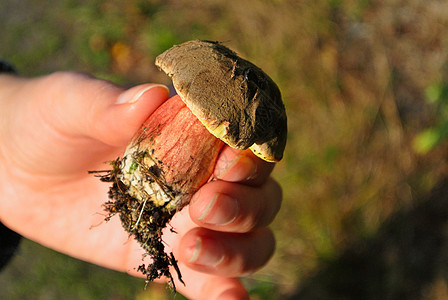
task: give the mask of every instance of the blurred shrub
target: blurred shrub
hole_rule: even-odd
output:
[[[434,124],[417,135],[414,140],[414,148],[419,153],[424,154],[433,149],[446,140],[448,133],[448,83],[445,78],[441,83],[435,83],[427,87],[425,91],[426,101],[434,111],[435,119]]]

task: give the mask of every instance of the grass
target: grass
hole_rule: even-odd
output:
[[[245,281],[255,298],[264,299],[283,297],[295,290],[308,291],[312,286],[326,287],[330,300],[338,288],[351,290],[340,283],[330,289],[329,279],[352,270],[346,256],[354,251],[366,259],[371,255],[358,249],[392,239],[401,242],[386,224],[397,221],[403,235],[410,234],[405,228],[412,228],[412,218],[397,217],[425,202],[425,195],[446,176],[447,94],[447,31],[448,9],[442,1],[423,0],[401,1],[304,0],[192,1],[62,1],[54,2],[24,0],[18,1],[4,0],[0,5],[0,18],[7,29],[0,32],[0,55],[13,61],[24,75],[35,76],[63,69],[82,71],[126,85],[149,81],[167,82],[167,78],[153,67],[154,57],[174,44],[197,38],[221,41],[261,67],[279,84],[288,111],[289,135],[285,159],[277,166],[274,175],[284,188],[284,207],[273,225],[278,241],[278,251],[267,267]],[[86,264],[62,256],[59,263],[70,268],[57,280],[42,267],[24,268],[22,263],[15,262],[0,277],[0,282],[9,279],[8,290],[21,290],[26,284],[13,274],[24,276],[35,290],[56,295],[63,290],[67,299],[101,299],[112,297],[109,285],[91,287],[92,281],[102,281],[95,276],[84,285],[77,272],[86,272]],[[412,291],[413,299],[443,299],[448,289],[445,280],[436,273]],[[99,272],[119,289],[117,298],[138,298],[141,292],[136,281],[120,274],[97,269],[88,272]],[[399,276],[403,262],[391,259],[391,264],[383,265],[377,276]],[[24,260],[34,252],[49,260],[59,255],[26,242],[25,246],[35,250],[23,251]],[[349,282],[363,286],[369,291],[369,281],[362,274],[354,273]],[[381,285],[395,285],[396,289],[406,289],[406,285],[392,280]],[[404,244],[397,248],[410,251],[419,247]],[[79,281],[74,289],[67,289],[68,282]],[[32,297],[19,293],[19,299]],[[50,289],[44,280],[52,281]]]

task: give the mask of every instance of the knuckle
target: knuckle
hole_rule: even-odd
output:
[[[90,76],[84,73],[69,71],[58,71],[53,73],[52,73],[44,77],[47,80],[54,83],[55,82],[64,83],[69,84],[80,79],[86,79]]]
[[[256,228],[267,226],[272,222],[279,211],[281,206],[282,198],[282,190],[279,184],[272,178],[270,176],[268,180],[263,187],[262,194],[263,195],[260,200],[256,201],[257,205],[257,212],[255,216]]]
[[[283,192],[282,188],[278,182],[271,177],[270,176],[268,183],[272,186],[272,190],[273,196],[270,202],[272,204],[272,208],[271,209],[273,213],[274,211],[273,218],[277,214],[281,207],[282,202],[283,198]]]
[[[266,228],[253,233],[253,239],[255,239],[252,244],[252,246],[259,250],[254,252],[251,248],[246,249],[245,256],[239,264],[239,268],[238,272],[243,275],[253,272],[265,265],[270,259],[274,253],[276,244],[274,235],[270,229]]]

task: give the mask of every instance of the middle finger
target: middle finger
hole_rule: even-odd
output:
[[[253,187],[241,184],[227,182],[219,180],[210,182],[205,185],[196,193],[189,206],[190,217],[199,226],[218,231],[242,233],[252,231],[270,224],[278,212],[280,208],[282,197],[282,191],[278,183],[270,177],[261,187]]]

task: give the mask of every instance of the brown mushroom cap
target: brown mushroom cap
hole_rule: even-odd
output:
[[[245,149],[250,148],[256,155],[265,160],[273,162],[278,161],[282,158],[286,142],[287,122],[285,110],[279,89],[272,79],[259,68],[247,61],[237,56],[234,52],[217,42],[194,40],[175,46],[156,57],[156,65],[172,78],[173,84],[177,92],[192,112],[212,134],[219,138],[232,147],[239,149]]]

